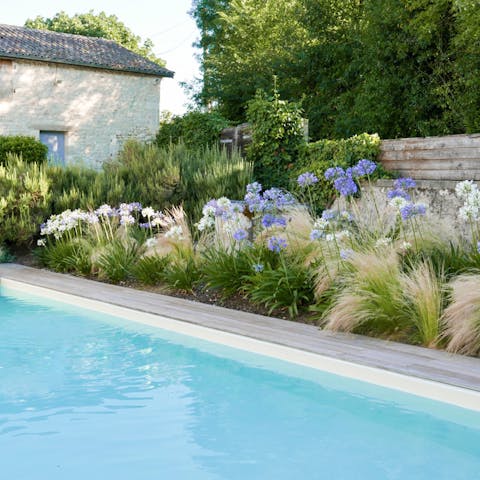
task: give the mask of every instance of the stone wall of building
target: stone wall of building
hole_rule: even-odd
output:
[[[38,138],[40,131],[65,132],[65,163],[83,163],[97,168],[106,160],[115,156],[124,141],[129,138],[144,140],[152,139],[158,128],[159,120],[160,78],[145,75],[116,72],[92,68],[80,67],[44,62],[17,60],[0,60],[0,135],[29,135]]]

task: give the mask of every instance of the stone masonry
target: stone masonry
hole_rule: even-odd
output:
[[[67,164],[80,163],[97,168],[106,160],[113,157],[127,138],[149,140],[155,135],[159,122],[160,78],[136,73],[122,72],[19,59],[2,59],[0,63],[0,135],[27,135],[39,138],[39,131],[56,131],[65,133],[65,158]]]

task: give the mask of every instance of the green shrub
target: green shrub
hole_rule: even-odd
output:
[[[108,280],[114,283],[118,283],[125,280],[130,276],[135,265],[142,253],[142,249],[138,243],[129,239],[126,241],[116,239],[105,246],[94,262],[94,267],[97,271],[99,278]]]
[[[261,90],[257,91],[256,97],[247,104],[247,117],[252,129],[252,142],[247,149],[247,157],[253,162],[255,178],[266,188],[274,187],[288,187],[291,169],[297,158],[300,146],[305,143],[303,125],[302,110],[298,104],[281,100],[275,83],[272,96],[268,96]]]
[[[13,154],[21,157],[27,163],[31,163],[36,162],[40,163],[45,162],[47,158],[48,148],[34,137],[24,136],[0,136],[0,165],[5,163],[7,159],[7,154]]]
[[[92,264],[91,260],[92,246],[86,241],[79,238],[74,239],[62,239],[54,243],[50,243],[43,247],[36,250],[35,253],[40,262],[47,267],[58,272],[70,272],[85,275],[91,274],[92,268]]]
[[[313,302],[313,291],[312,272],[304,265],[300,259],[286,257],[276,268],[266,265],[264,269],[247,277],[246,290],[249,297],[253,302],[261,304],[268,308],[270,313],[274,310],[279,309],[286,309],[290,317],[293,318],[298,315],[300,308],[305,307]]]
[[[172,200],[174,204],[183,204],[190,220],[196,221],[200,218],[203,205],[211,199],[225,196],[236,200],[243,199],[246,185],[252,181],[253,173],[252,163],[242,158],[238,152],[234,152],[230,155],[223,149],[218,146],[213,146],[200,149],[187,150],[181,157],[180,166],[180,181]]]
[[[200,278],[200,272],[197,258],[193,250],[186,248],[177,248],[174,253],[170,256],[170,260],[163,271],[162,279],[168,287],[185,292],[192,292],[195,285]]]
[[[164,270],[170,260],[168,256],[163,256],[153,255],[151,256],[146,256],[139,259],[132,269],[132,273],[135,279],[147,285],[155,285],[161,282]]]
[[[32,238],[38,231],[40,225],[49,213],[50,199],[50,181],[48,177],[46,164],[28,163],[18,156],[11,154],[7,154],[5,164],[0,166],[0,243],[7,242],[13,245],[26,245],[30,243]]]
[[[325,179],[324,174],[327,169],[334,166],[345,168],[353,166],[359,160],[365,158],[374,161],[376,161],[380,152],[380,138],[375,134],[370,134],[364,133],[347,139],[335,140],[321,140],[313,143],[305,144],[301,149],[299,159],[294,169],[291,173],[290,182],[292,188],[298,192],[298,187],[296,181],[299,174],[309,171],[314,173],[319,178],[319,183],[312,191],[313,196],[312,200],[315,208],[318,211],[328,207],[332,202],[335,196],[335,192],[331,182]],[[375,178],[389,175],[379,166],[374,174]]]
[[[228,126],[228,121],[215,111],[211,112],[204,112],[195,110],[186,113],[182,116],[176,116],[164,118],[160,123],[160,128],[156,138],[156,144],[161,147],[166,147],[172,143],[175,144],[181,142],[190,147],[195,148],[211,146],[218,144],[221,131]]]
[[[249,254],[243,250],[228,249],[212,247],[204,252],[202,257],[201,270],[202,279],[207,287],[218,291],[225,297],[231,296],[242,290],[245,283],[245,276],[252,274],[252,261]]]
[[[6,247],[0,245],[0,263],[7,263],[11,262],[16,258],[12,255],[11,255]]]

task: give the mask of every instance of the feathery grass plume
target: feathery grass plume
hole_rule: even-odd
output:
[[[440,332],[440,319],[442,314],[443,300],[442,276],[438,277],[430,261],[423,261],[417,265],[407,274],[403,274],[402,278],[402,282],[406,303],[406,311],[415,328],[415,337],[421,344],[427,347],[435,347],[438,343]]]
[[[469,355],[480,355],[480,275],[469,275],[465,274],[459,276],[450,282],[452,303],[445,310],[442,320],[445,327],[444,336],[448,339],[447,350],[454,353],[459,353]]]
[[[375,251],[356,253],[349,258],[345,263],[349,264],[350,271],[343,276],[342,283],[346,286],[332,299],[332,305],[325,314],[325,328],[336,331],[357,331],[379,335],[392,334],[407,322],[404,305],[399,259],[394,249],[390,250],[385,256],[381,256]]]

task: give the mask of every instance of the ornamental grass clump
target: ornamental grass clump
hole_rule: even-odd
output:
[[[440,336],[441,330],[440,317],[441,319],[444,300],[443,275],[437,275],[430,261],[422,261],[409,272],[402,276],[402,282],[405,299],[405,309],[414,328],[413,340],[427,347],[433,347],[437,346]]]
[[[480,275],[476,274],[467,274],[459,276],[450,282],[451,294],[451,303],[445,310],[442,320],[444,324],[444,336],[447,342],[447,350],[453,353],[459,353],[469,355],[480,355]]]
[[[381,336],[398,335],[409,323],[405,308],[399,256],[393,249],[387,249],[382,256],[376,251],[352,254],[346,261],[348,269],[341,280],[343,287],[333,297],[331,306],[326,313],[324,319],[325,328],[333,331],[356,332],[368,333]]]

